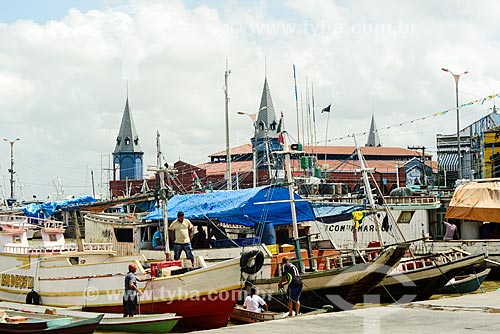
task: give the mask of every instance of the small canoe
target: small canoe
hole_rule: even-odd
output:
[[[98,328],[99,331],[127,332],[130,333],[166,333],[170,332],[182,317],[171,313],[163,314],[143,314],[125,318],[120,314],[114,314],[106,313]]]
[[[84,319],[75,319],[71,317],[58,317],[39,314],[25,314],[21,312],[16,312],[14,313],[7,311],[8,316],[0,324],[0,333],[5,334],[16,334],[20,333],[31,334],[93,334],[103,316],[102,314],[92,318]]]
[[[447,294],[466,293],[476,291],[480,286],[486,278],[489,273],[491,269],[486,269],[479,273],[475,274],[471,274],[464,276],[456,277],[452,279],[444,286],[437,291],[438,294]]]
[[[170,332],[182,317],[178,316],[174,313],[154,314],[140,314],[133,317],[124,318],[122,314],[110,313],[105,313],[98,327],[98,331],[109,331],[135,333],[166,333]],[[71,309],[32,305],[9,302],[0,302],[0,308],[10,309],[14,310],[39,314],[52,313],[61,316],[73,317],[83,319],[95,318],[99,313],[87,312]]]
[[[240,305],[236,305],[230,315],[230,319],[240,322],[251,323],[274,320],[286,318],[289,312],[272,312],[268,311],[260,312],[249,311]]]

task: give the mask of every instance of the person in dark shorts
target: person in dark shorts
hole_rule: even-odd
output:
[[[293,316],[293,306],[295,303],[295,314],[298,315],[300,311],[300,297],[302,290],[303,285],[298,268],[293,264],[289,261],[291,260],[287,257],[283,257],[282,261],[283,267],[283,272],[281,280],[277,287],[282,288],[288,284],[287,294],[288,298],[288,304],[289,316]]]
[[[135,276],[135,272],[137,271],[137,264],[130,264],[128,267],[128,272],[125,278],[125,282],[123,300],[123,317],[132,317],[138,313],[138,294],[139,296],[143,293],[138,289],[137,284],[138,281],[145,281],[149,279],[142,279]]]

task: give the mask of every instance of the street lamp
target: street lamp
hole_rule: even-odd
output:
[[[458,74],[454,74],[453,72],[446,68],[442,68],[443,71],[448,72],[453,76],[455,82],[456,94],[456,111],[457,115],[456,119],[457,127],[457,139],[458,161],[458,179],[462,179],[462,168],[461,153],[460,134],[460,130],[459,109],[458,88],[458,85],[460,77],[461,76],[470,72],[466,71],[462,72],[464,73]]]
[[[257,139],[257,128],[256,119],[257,115],[255,114],[250,114],[242,111],[238,111],[237,114],[242,115],[247,115],[252,121],[252,122],[254,129],[254,144],[252,148],[252,154],[253,162],[252,160],[253,168],[253,187],[255,188],[257,185],[257,168],[256,157],[257,149],[256,151]]]
[[[16,138],[15,140],[11,141],[5,138],[3,138],[3,141],[5,141],[9,143],[10,145],[10,153],[11,165],[9,170],[10,176],[10,185],[11,189],[10,196],[12,198],[14,198],[14,166],[13,147],[15,142],[20,140],[20,138]]]

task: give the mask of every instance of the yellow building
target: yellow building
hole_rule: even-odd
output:
[[[493,178],[500,177],[500,126],[491,130],[485,131],[484,134],[483,144],[484,150],[484,176],[487,178]]]

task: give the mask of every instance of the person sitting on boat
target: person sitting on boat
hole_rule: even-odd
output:
[[[456,239],[460,239],[457,227],[455,224],[446,222],[447,221],[443,221],[444,226],[445,224],[446,230],[443,239],[445,241],[453,240],[455,235],[458,238]]]
[[[266,302],[258,295],[256,294],[256,290],[253,286],[250,290],[250,294],[246,297],[243,305],[245,309],[246,309],[253,312],[262,312],[262,308],[263,309],[268,312],[268,306]]]
[[[165,248],[164,242],[164,238],[163,234],[160,229],[159,227],[156,232],[153,235],[152,242],[152,246],[154,250],[164,250]]]
[[[139,296],[143,293],[138,289],[137,284],[138,280],[141,282],[147,280],[135,276],[135,272],[137,271],[137,264],[130,264],[128,267],[128,272],[125,278],[125,283],[123,299],[123,318],[128,316],[132,317],[138,313],[138,294]]]
[[[173,221],[169,228],[170,239],[174,239],[174,260],[179,260],[181,252],[184,251],[186,255],[186,257],[190,259],[193,267],[194,267],[194,255],[192,251],[191,240],[193,233],[193,224],[189,220],[184,218],[184,214],[181,210],[177,215],[177,219]]]
[[[300,307],[300,297],[302,290],[303,285],[301,277],[298,269],[295,265],[291,263],[289,258],[285,256],[282,260],[283,268],[283,272],[281,280],[277,287],[281,288],[288,284],[287,294],[288,298],[288,304],[289,316],[293,316],[293,306],[295,303],[295,314],[299,315]]]

